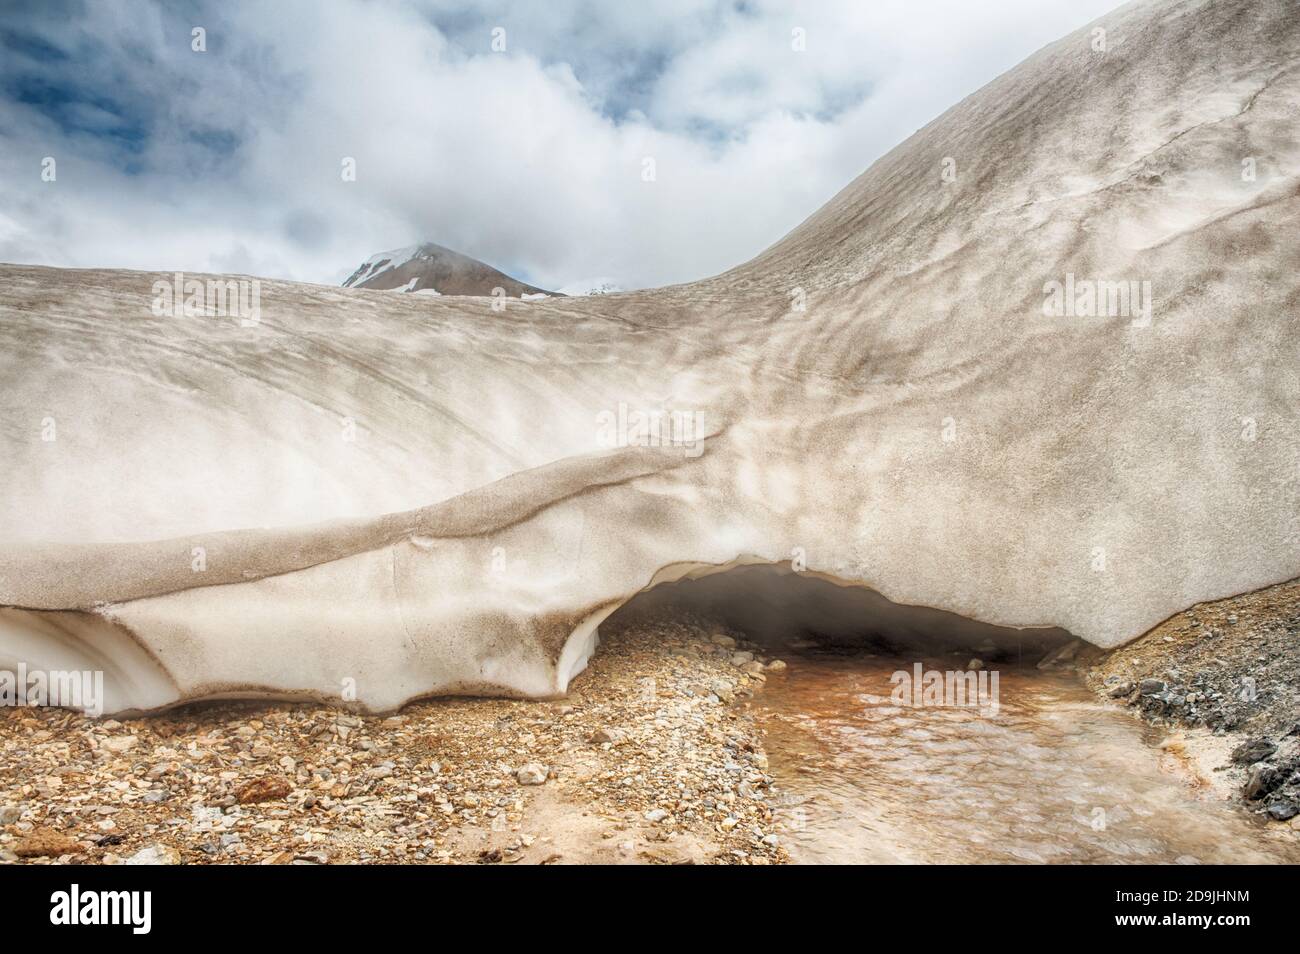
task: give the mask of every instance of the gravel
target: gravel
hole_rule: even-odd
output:
[[[602,644],[588,669],[561,700],[443,699],[410,704],[397,717],[372,716],[309,704],[225,703],[191,706],[143,719],[98,721],[64,710],[32,708],[0,710],[0,862],[125,864],[546,863],[577,861],[770,864],[784,862],[761,735],[744,704],[764,680],[733,665],[733,652],[753,654],[744,666],[765,666],[759,650],[696,619],[659,617],[602,625]]]

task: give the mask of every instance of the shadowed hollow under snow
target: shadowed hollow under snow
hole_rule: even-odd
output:
[[[106,670],[107,710],[148,709],[210,695],[314,696],[385,710],[422,694],[480,692],[542,696],[562,693],[588,656],[597,622],[648,584],[732,563],[790,561],[836,583],[868,585],[891,600],[1007,627],[1060,627],[1104,647],[1128,641],[1183,607],[1300,576],[1300,138],[1300,16],[1283,0],[1134,3],[1104,18],[1108,50],[1096,53],[1090,27],[1053,44],[949,111],[880,160],[794,232],[747,264],[705,281],[645,292],[530,302],[388,294],[263,280],[260,321],[153,316],[153,273],[0,267],[0,372],[6,408],[0,438],[0,667]],[[1045,284],[1150,282],[1151,315],[1047,316]],[[679,412],[707,436],[670,447],[619,447],[631,414]]]

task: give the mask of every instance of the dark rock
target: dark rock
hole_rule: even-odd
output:
[[[1142,696],[1154,696],[1164,692],[1166,688],[1166,684],[1160,680],[1147,678],[1141,681],[1139,688]]]
[[[1267,812],[1270,817],[1276,820],[1283,821],[1293,818],[1300,813],[1300,807],[1293,802],[1286,800],[1277,800],[1270,803],[1267,807]]]
[[[1267,739],[1261,737],[1251,739],[1238,746],[1232,753],[1231,758],[1234,763],[1244,765],[1250,765],[1268,758],[1277,752],[1277,746]]]
[[[1280,785],[1284,777],[1282,773],[1272,766],[1262,765],[1256,765],[1251,771],[1243,790],[1243,794],[1245,798],[1252,801],[1261,799]]]

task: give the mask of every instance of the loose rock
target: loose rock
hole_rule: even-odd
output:
[[[293,787],[289,780],[281,776],[264,776],[249,781],[238,789],[235,796],[237,801],[241,804],[253,804],[286,798],[291,792]]]
[[[21,858],[26,858],[50,856],[54,857],[82,852],[82,848],[76,840],[56,830],[45,827],[39,827],[20,839],[14,849],[14,854]]]
[[[134,866],[149,865],[177,865],[183,863],[180,853],[170,846],[155,844],[142,849],[120,863]]]
[[[549,771],[545,766],[535,763],[530,763],[519,768],[516,774],[517,781],[522,785],[531,786],[541,785],[545,783],[549,775]]]

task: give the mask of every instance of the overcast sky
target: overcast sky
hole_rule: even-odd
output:
[[[571,289],[604,280],[632,289],[705,277],[744,261],[782,236],[884,153],[950,106],[1047,43],[1118,6],[1117,0],[827,0],[820,2],[665,0],[650,2],[375,0],[161,3],[118,1],[16,3],[0,0],[0,262],[232,272],[337,284],[373,253],[430,239],[544,287]],[[42,181],[43,158],[55,157],[55,181]],[[192,50],[194,27],[205,30],[206,52]],[[344,158],[355,159],[356,181],[343,180]]]

